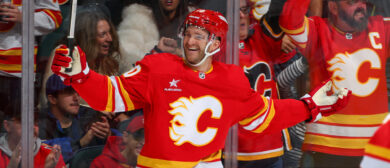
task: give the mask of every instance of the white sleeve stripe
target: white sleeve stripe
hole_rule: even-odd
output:
[[[125,106],[124,101],[122,97],[119,92],[119,89],[115,76],[112,76],[108,78],[110,79],[112,84],[115,89],[115,93],[114,91],[115,97],[114,95],[115,99],[115,108],[114,112],[121,112],[125,111]]]
[[[308,38],[308,34],[306,28],[305,31],[303,33],[296,35],[290,35],[292,34],[288,35],[294,40],[299,43],[306,43]]]
[[[390,168],[390,162],[388,162],[381,160],[365,155],[363,158],[363,159],[360,165],[361,168]]]
[[[247,126],[243,127],[245,129],[251,131],[255,129],[264,122],[264,121],[268,115],[269,112],[271,107],[270,106],[271,104],[270,103],[271,101],[268,101],[268,108],[266,112],[258,118],[253,121]],[[266,98],[269,100],[268,97]]]

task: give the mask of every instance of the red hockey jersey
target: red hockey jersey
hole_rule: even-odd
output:
[[[334,27],[327,19],[316,17],[304,17],[305,12],[310,1],[306,0],[293,1],[288,0],[285,5],[280,20],[281,27],[302,47],[303,53],[308,59],[310,70],[311,87],[326,79],[332,79],[335,88],[347,88],[352,90],[352,96],[347,106],[335,115],[323,118],[316,123],[308,124],[303,149],[338,155],[351,156],[362,156],[364,151],[364,147],[387,114],[388,108],[388,99],[387,95],[385,69],[386,60],[389,55],[390,25],[390,19],[379,16],[370,17],[368,21],[368,26],[366,30],[352,34],[343,32]]]
[[[383,125],[380,127],[378,129],[368,143],[365,148],[365,153],[363,159],[361,163],[361,168],[390,168],[390,116],[389,114],[384,121]]]
[[[220,159],[220,150],[224,144],[229,128],[238,122],[244,129],[259,133],[280,131],[310,117],[310,113],[303,102],[296,100],[270,100],[252,90],[241,68],[237,66],[214,62],[210,71],[206,73],[198,72],[190,69],[180,57],[166,53],[149,55],[137,63],[136,67],[119,77],[110,77],[101,75],[91,71],[88,78],[81,84],[71,84],[88,103],[92,107],[100,111],[126,111],[140,108],[144,109],[145,137],[145,144],[138,158],[138,166],[143,167],[193,167],[200,162],[211,162]]]
[[[274,99],[278,99],[279,97],[278,89],[276,81],[274,80],[275,76],[274,65],[282,63],[290,59],[295,53],[286,54],[281,51],[281,40],[277,40],[266,35],[259,24],[255,24],[253,30],[253,34],[245,40],[239,42],[239,65],[243,68],[245,73],[249,80],[251,87],[256,91],[267,97]],[[247,161],[265,159],[283,155],[283,149],[282,132],[277,132],[265,134],[256,134],[241,128],[239,131],[238,150],[237,159],[243,161]],[[288,136],[286,136],[286,145],[290,144]],[[286,128],[284,131],[285,135],[288,135]]]

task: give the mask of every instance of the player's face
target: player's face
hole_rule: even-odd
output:
[[[246,0],[240,0],[240,33],[240,40],[244,40],[246,39],[248,35],[249,25],[249,9],[250,9],[247,5]]]
[[[56,102],[58,107],[60,111],[66,114],[77,115],[80,107],[79,103],[80,99],[80,98],[77,92],[75,92],[72,88],[71,90],[64,92],[59,93],[56,99],[57,99]],[[71,88],[66,88],[69,89]]]
[[[365,0],[342,0],[338,2],[338,17],[346,22],[349,26],[354,28],[358,31],[361,31],[367,28],[368,19],[367,8]]]
[[[110,27],[109,23],[105,20],[99,20],[97,26],[97,36],[96,38],[98,46],[99,52],[98,54],[101,56],[108,56],[112,41],[112,37],[110,31]]]
[[[165,11],[169,11],[170,12],[176,10],[176,9],[178,6],[180,2],[180,0],[159,0],[160,5]]]
[[[205,56],[205,50],[208,40],[209,33],[205,30],[198,28],[194,26],[190,26],[188,27],[187,27],[184,33],[183,46],[186,59],[189,63],[194,64],[199,63]]]

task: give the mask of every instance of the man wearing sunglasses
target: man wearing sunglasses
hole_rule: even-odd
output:
[[[366,0],[328,0],[329,18],[311,17],[304,17],[311,0],[286,0],[279,22],[282,28],[295,42],[302,49],[303,53],[308,59],[310,70],[310,80],[312,88],[322,80],[330,77],[334,83],[333,88],[351,88],[353,95],[348,106],[335,116],[323,118],[316,123],[308,124],[303,147],[305,151],[304,158],[313,161],[304,160],[303,167],[358,167],[364,152],[365,146],[388,112],[388,99],[386,90],[385,64],[389,54],[390,26],[390,20],[381,16],[373,16],[369,17],[367,8],[368,4]]]

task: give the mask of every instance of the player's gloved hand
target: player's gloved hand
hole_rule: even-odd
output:
[[[61,45],[60,47],[55,50],[55,53],[51,68],[53,72],[54,73],[60,76],[62,80],[63,80],[65,85],[69,85],[73,83],[81,83],[88,77],[89,71],[88,65],[87,65],[85,53],[83,52],[79,46],[75,47],[73,51],[73,54],[72,59],[69,55],[69,50],[65,45]],[[69,72],[65,70],[67,68],[71,68]]]
[[[332,82],[333,81],[329,80],[325,82],[320,86],[319,86],[313,90],[308,94],[304,95],[301,99],[303,101],[307,104],[311,112],[311,118],[308,122],[315,122],[319,120],[322,116],[328,116],[341,109],[345,107],[347,104],[351,94],[351,90],[350,90],[343,88],[339,90],[334,90],[332,95],[328,95],[328,92],[330,92],[332,88]]]

